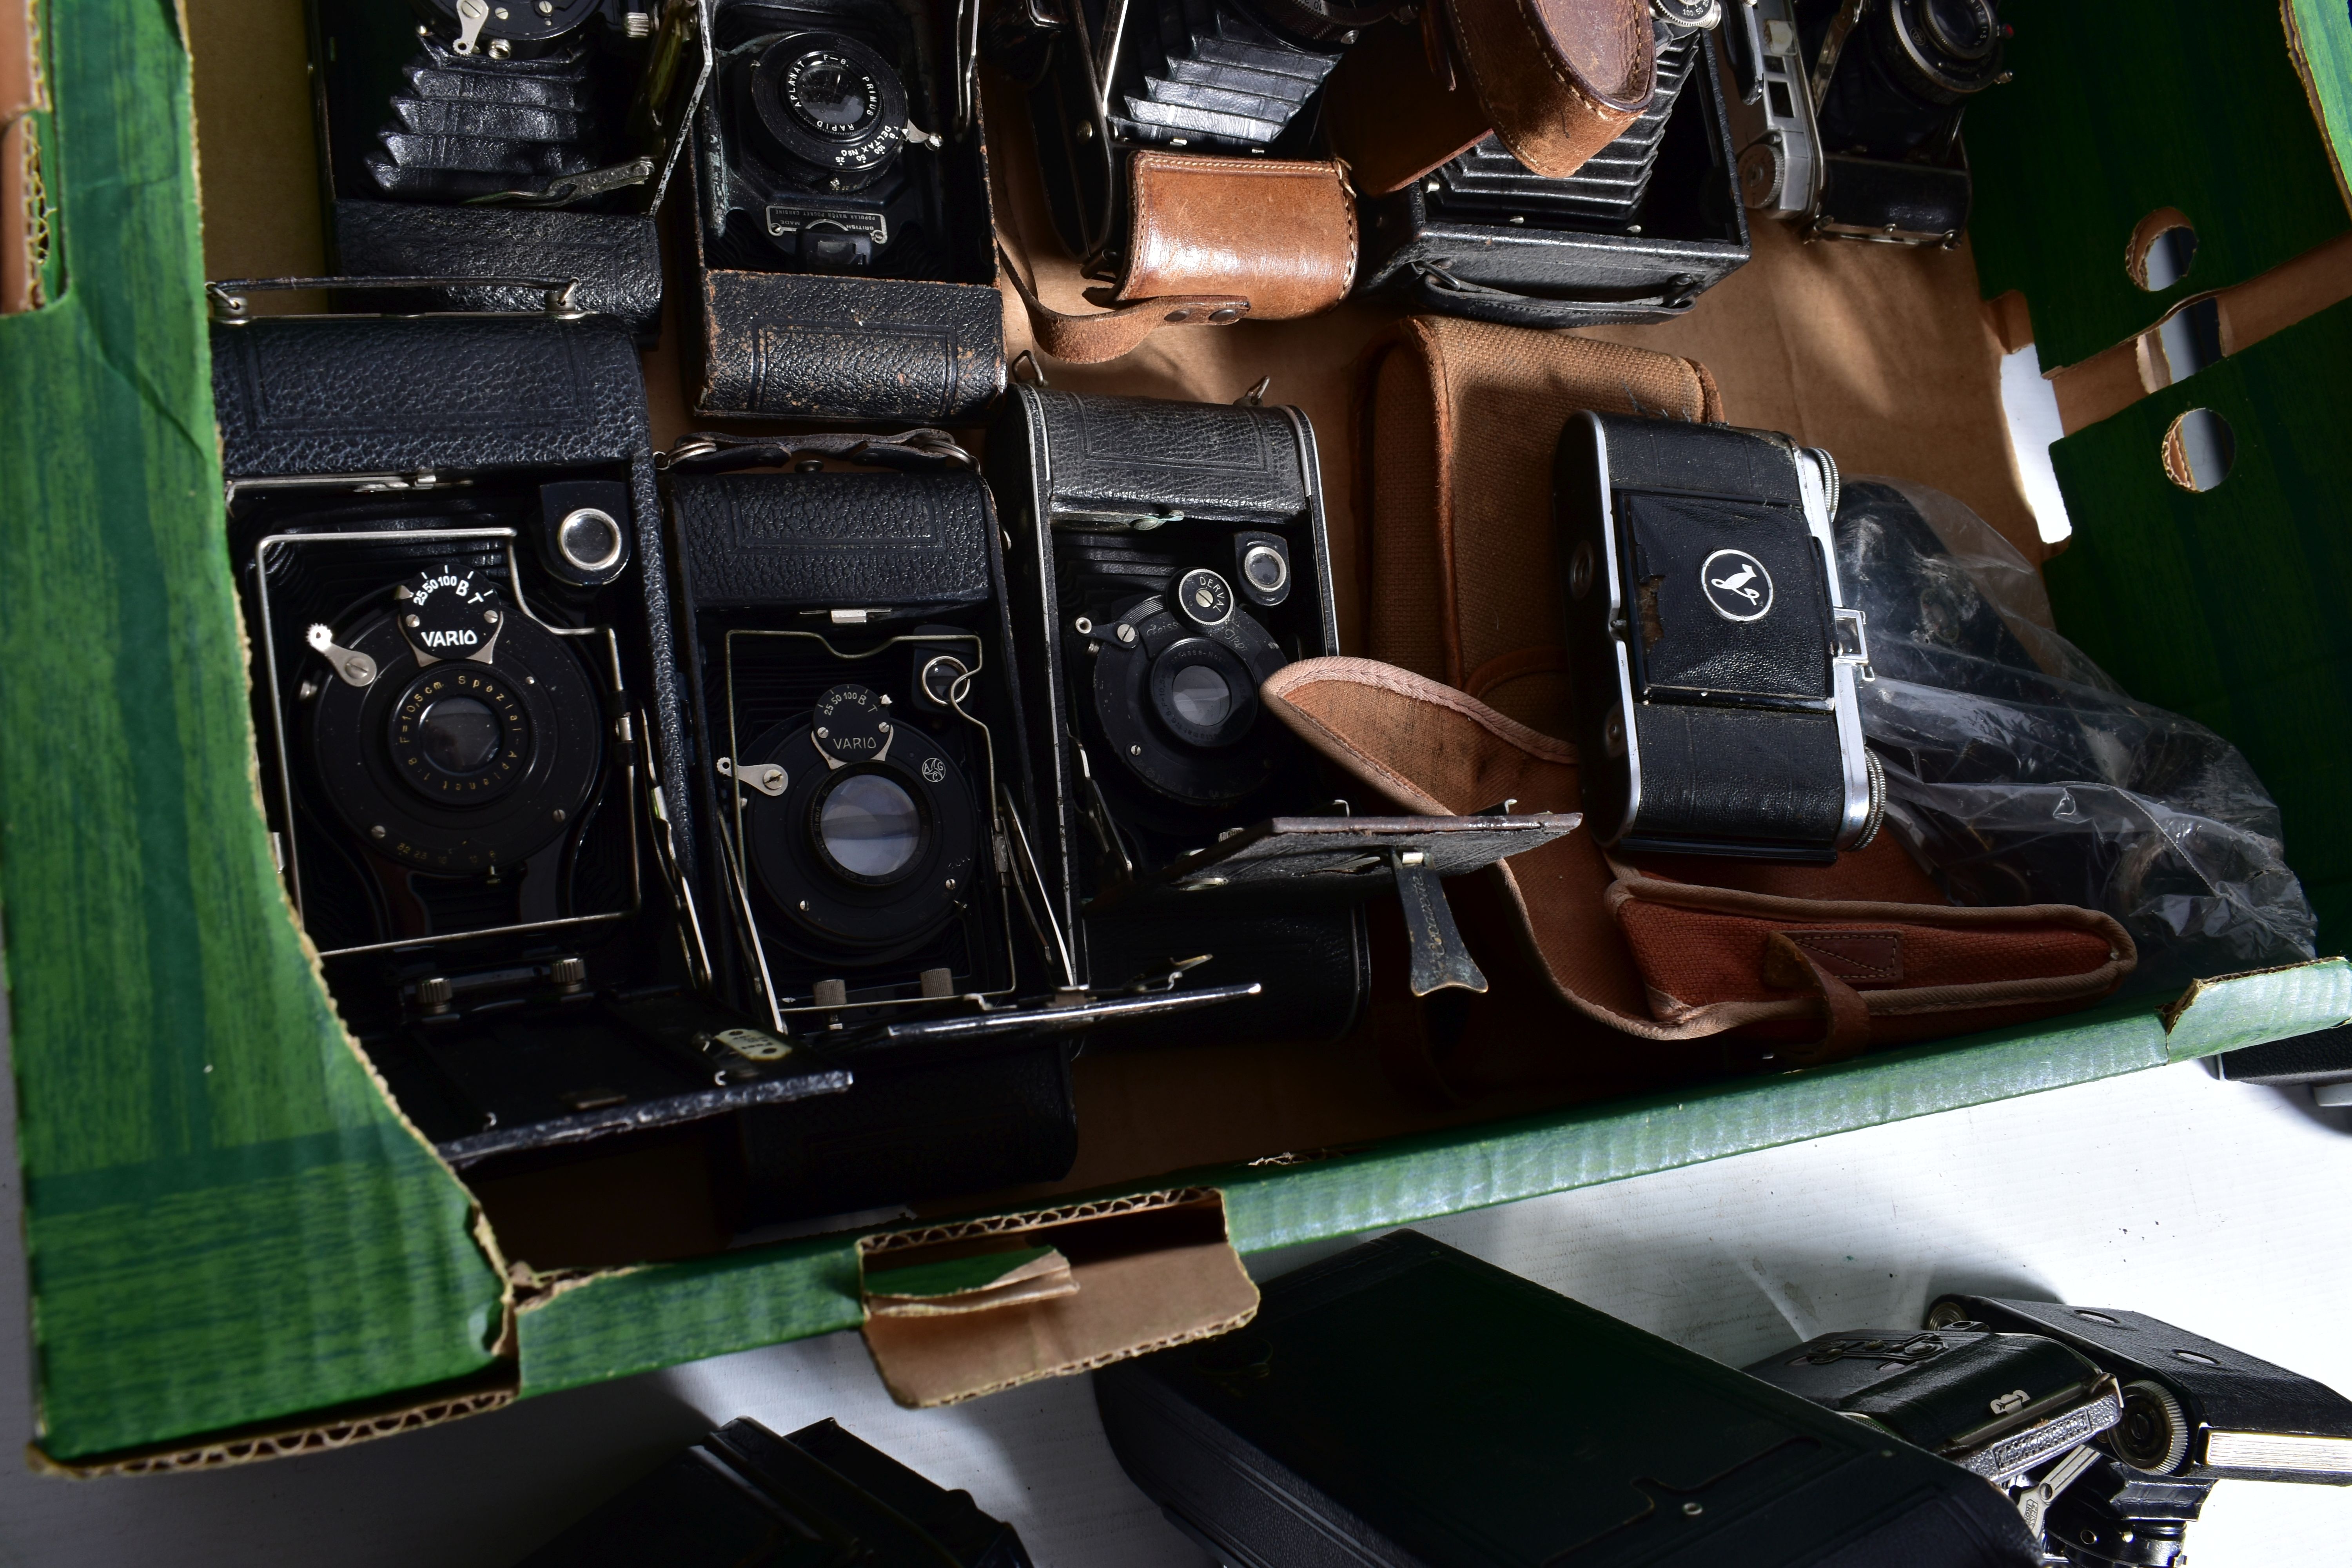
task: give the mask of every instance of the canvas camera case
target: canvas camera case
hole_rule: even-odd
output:
[[[1579,699],[1563,644],[1563,592],[1552,522],[1550,455],[1563,425],[1580,412],[1719,424],[1721,401],[1705,367],[1693,361],[1561,334],[1540,334],[1443,318],[1411,318],[1368,351],[1358,408],[1368,508],[1364,623],[1370,658],[1312,660],[1283,669],[1265,689],[1270,707],[1321,752],[1404,809],[1439,813],[1515,797],[1521,811],[1582,810],[1574,720]],[[1954,908],[1890,835],[1822,867],[1686,856],[1613,856],[1582,830],[1498,868],[1510,914],[1549,991],[1571,1010],[1609,1028],[1663,1044],[1732,1034],[1788,1063],[1837,1059],[1865,1048],[2027,1021],[2111,994],[2137,962],[2129,936],[2108,916],[2073,907]]]

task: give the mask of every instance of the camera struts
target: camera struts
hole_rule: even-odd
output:
[[[752,903],[755,887],[814,944],[882,961],[933,937],[992,881],[1008,923],[1018,869],[996,775],[994,736],[987,723],[964,707],[985,659],[978,636],[919,632],[888,637],[869,647],[845,651],[821,631],[738,627],[724,634],[729,752],[714,765],[734,783],[729,804],[733,827],[723,847],[738,917],[775,1026],[820,1015],[839,1029],[839,1015],[951,1000],[985,1008],[1020,991],[1017,963],[1002,986],[959,994],[950,969],[927,969],[918,977],[915,994],[852,999],[845,982],[819,980],[804,998],[781,994]],[[886,693],[850,680],[825,689],[807,716],[745,736],[738,726],[738,639],[798,639],[813,644],[850,674],[870,660],[914,652],[920,659],[916,686],[977,734],[988,805],[983,816],[960,767]]]

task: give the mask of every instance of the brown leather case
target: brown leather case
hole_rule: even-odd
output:
[[[1376,27],[1342,59],[1326,88],[1326,119],[1334,152],[1348,163],[1367,195],[1388,195],[1456,155],[1492,130],[1522,164],[1546,177],[1567,178],[1649,108],[1655,84],[1654,37],[1648,0],[1433,0],[1419,37],[1403,27]]]
[[[1866,1047],[2008,1026],[2088,1004],[2112,994],[2137,963],[2131,938],[2107,915],[2067,906],[1975,909],[1950,906],[1889,835],[1830,868],[1695,858],[1617,861],[1580,830],[1503,863],[1497,872],[1524,933],[1558,999],[1589,1018],[1644,1040],[1672,1043],[1734,1032],[1767,1045],[1781,1065],[1840,1060]],[[1326,757],[1405,812],[1459,814],[1513,798],[1517,811],[1578,811],[1581,805],[1573,748],[1435,680],[1369,659],[1310,658],[1284,668],[1262,689],[1268,709]]]
[[[1135,152],[1130,160],[1130,227],[1125,275],[1107,303],[1126,303],[1165,296],[1236,294],[1248,299],[1250,317],[1264,320],[1289,320],[1318,313],[1339,303],[1352,284],[1358,245],[1355,200],[1344,170],[1338,163],[1192,155],[1153,150]]]
[[[1355,200],[1344,167],[1337,163],[1217,156],[1146,150],[1130,153],[1125,269],[1116,286],[1087,290],[1089,300],[1112,308],[1098,316],[1060,312],[1043,304],[1017,267],[1007,266],[1028,311],[1038,344],[1053,357],[1086,363],[1117,358],[1163,326],[1226,325],[1242,319],[1290,320],[1328,310],[1345,298],[1353,281],[1358,245]]]
[[[1362,624],[1370,657],[1446,683],[1547,732],[1566,732],[1569,693],[1550,518],[1553,447],[1570,415],[1581,410],[1721,421],[1721,398],[1708,372],[1696,361],[1591,339],[1441,317],[1411,317],[1369,346],[1360,389],[1361,493],[1370,496],[1370,538],[1355,555],[1370,566]]]

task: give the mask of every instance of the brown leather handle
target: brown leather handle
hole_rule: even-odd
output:
[[[1060,311],[1044,303],[1013,259],[1000,247],[1000,256],[1028,315],[1036,347],[1048,356],[1073,363],[1092,363],[1118,358],[1139,345],[1149,335],[1165,326],[1216,326],[1231,324],[1251,312],[1248,299],[1227,295],[1173,296],[1132,302],[1097,313],[1081,314]]]
[[[1859,992],[1828,969],[1816,954],[1786,932],[1773,932],[1768,937],[1761,978],[1776,988],[1811,990],[1822,997],[1825,1026],[1823,1034],[1814,1041],[1778,1047],[1780,1054],[1804,1067],[1848,1059],[1864,1052],[1871,1035],[1871,1012]]]

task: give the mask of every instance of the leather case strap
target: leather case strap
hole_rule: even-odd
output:
[[[1650,1041],[1690,1040],[1732,1032],[1774,1043],[1796,1061],[1832,1060],[1871,1045],[1929,1038],[2026,1020],[2091,1003],[2112,993],[2137,963],[2130,937],[2107,915],[2068,906],[1953,908],[1890,837],[1827,868],[1692,858],[1633,866],[1612,862],[1588,834],[1576,832],[1502,863],[1498,872],[1522,929],[1558,997],[1592,1020]],[[1343,770],[1408,809],[1434,814],[1474,810],[1483,802],[1513,797],[1517,811],[1571,812],[1581,808],[1573,749],[1437,682],[1365,659],[1321,658],[1287,665],[1262,689],[1267,709]]]
[[[1249,313],[1250,300],[1237,296],[1167,297],[1129,304],[1101,312],[1082,314],[1060,311],[1045,304],[1011,256],[1000,250],[1005,273],[1010,277],[1029,317],[1033,337],[1038,348],[1050,357],[1073,363],[1094,363],[1122,357],[1163,326],[1216,326],[1231,324]]]

